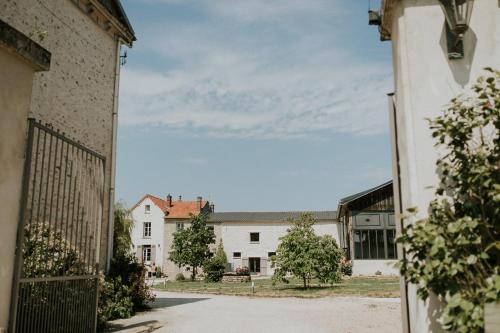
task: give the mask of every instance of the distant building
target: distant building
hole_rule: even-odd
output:
[[[337,210],[337,217],[340,223],[341,245],[345,250],[347,257],[353,261],[353,275],[374,275],[378,274],[389,275],[398,275],[398,270],[394,267],[397,257],[397,252],[395,240],[396,229],[394,211],[393,181],[389,181],[378,186],[344,198],[340,200]]]
[[[200,196],[194,201],[184,201],[180,196],[178,200],[173,201],[171,195],[167,195],[165,199],[148,194],[142,198],[131,208],[131,212],[134,223],[132,234],[133,251],[138,259],[145,264],[149,271],[149,275],[153,275],[157,268],[170,277],[174,277],[179,272],[185,272],[185,269],[179,269],[175,264],[168,260],[170,249],[175,231],[189,226],[190,216],[202,213],[210,213],[214,207]]]
[[[207,214],[211,213],[214,209],[214,206],[200,196],[194,201],[186,201],[179,197],[177,201],[172,201],[172,196],[167,196],[167,205],[165,217],[164,219],[165,223],[164,233],[165,247],[163,251],[163,267],[169,278],[174,278],[176,274],[181,272],[190,275],[189,268],[179,268],[176,264],[169,260],[169,254],[173,240],[173,236],[176,231],[190,226],[190,219],[192,215]],[[218,239],[217,234],[217,230],[214,230]]]
[[[275,255],[280,242],[279,238],[286,235],[288,229],[293,225],[290,219],[296,220],[300,218],[302,212],[223,212],[210,214],[210,223],[214,225],[216,232],[222,240],[231,270],[244,266],[249,267],[251,274],[265,276],[274,274],[274,269],[269,258]],[[322,211],[318,212],[311,212],[318,222],[314,225],[315,232],[319,235],[332,235],[338,243],[339,240],[339,225],[336,219],[336,213],[333,211]]]

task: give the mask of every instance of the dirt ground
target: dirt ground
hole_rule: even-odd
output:
[[[401,332],[401,322],[400,299],[396,298],[329,297],[312,299],[290,298],[256,298],[236,296],[230,296],[178,293],[172,292],[157,292],[157,299],[151,311],[140,313],[132,318],[113,322],[113,326],[120,332],[141,332],[152,331],[160,333],[235,333],[257,333],[262,332],[283,333],[348,333],[363,332],[392,333]]]

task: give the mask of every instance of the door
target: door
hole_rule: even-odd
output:
[[[253,257],[251,258],[249,258],[249,265],[250,273],[252,274],[256,274],[260,273],[261,269],[261,258]]]

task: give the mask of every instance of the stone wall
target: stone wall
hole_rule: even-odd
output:
[[[110,35],[87,16],[70,0],[9,0],[0,2],[0,19],[37,41],[52,54],[51,70],[47,72],[35,74],[30,111],[29,116],[50,124],[56,129],[64,132],[66,136],[79,141],[84,145],[106,157],[104,208],[101,235],[100,265],[103,269],[106,262],[107,249],[109,185],[111,174],[112,132],[112,115],[114,104],[114,94],[117,40]]]
[[[222,282],[235,283],[249,282],[251,281],[251,277],[250,275],[242,276],[227,274],[225,274],[222,279]]]

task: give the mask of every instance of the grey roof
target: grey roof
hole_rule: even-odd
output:
[[[123,7],[120,1],[121,0],[98,0],[101,5],[104,6],[109,13],[116,18],[128,29],[131,34],[134,41],[136,40],[135,33]]]
[[[216,213],[212,213],[209,215],[210,221],[215,222],[253,222],[257,221],[274,222],[285,222],[291,219],[299,219],[302,213],[307,213],[305,212],[220,212]],[[325,220],[336,220],[336,211],[313,211],[309,213],[312,213],[318,221]]]
[[[382,188],[393,184],[393,179],[389,181],[382,184],[367,190],[357,193],[341,199],[340,200],[339,204],[345,204],[351,202],[364,196],[368,194],[376,191]]]

